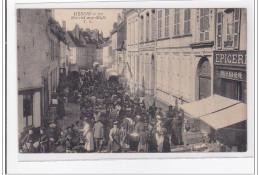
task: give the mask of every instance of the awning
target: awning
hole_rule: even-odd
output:
[[[193,102],[185,104],[179,106],[180,108],[181,109],[192,118],[198,118],[215,112],[242,102],[235,100],[220,96],[216,94],[215,94],[211,96],[198,101]]]
[[[99,63],[98,62],[94,62],[93,65],[93,67],[95,67],[99,65]]]
[[[209,125],[216,130],[232,125],[246,120],[247,118],[247,108],[246,104],[241,102],[241,103],[234,105],[222,110],[205,116],[199,117],[199,119],[203,121],[207,124]]]

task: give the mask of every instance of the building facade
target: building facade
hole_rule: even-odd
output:
[[[40,10],[32,9],[31,10],[25,9],[17,9],[17,49],[18,71],[18,110],[19,116],[18,118],[19,124],[18,128],[20,133],[26,127],[39,127],[43,124],[43,120],[47,115],[51,101],[51,95],[55,92],[59,82],[59,69],[61,44],[60,42],[63,35],[61,28],[55,20],[53,19],[51,10],[44,9]],[[31,64],[30,68],[27,67]],[[30,37],[27,37],[29,33]],[[67,42],[64,39],[63,42]]]
[[[128,69],[130,73],[126,73],[129,85],[132,92],[137,92],[139,96],[145,96],[151,102],[154,98],[159,103],[166,106],[187,103],[208,97],[216,93],[220,95],[246,102],[246,9],[181,9],[135,9],[127,10],[126,14],[127,28],[127,59]],[[235,60],[230,64],[231,57]]]
[[[78,25],[76,25],[73,31],[68,31],[68,45],[69,43],[71,58],[70,56],[71,64],[76,64],[81,67],[83,67],[87,66],[88,63],[87,60],[86,42],[84,38],[81,33]]]
[[[125,70],[125,75],[128,80],[128,85],[130,89],[131,92],[137,92],[139,88],[139,67],[136,65],[140,65],[138,64],[139,58],[139,52],[138,48],[139,44],[139,28],[138,30],[139,25],[138,23],[139,17],[138,19],[139,11],[136,9],[131,9],[126,12],[127,32],[127,37],[126,46],[127,54]]]
[[[247,84],[246,86],[247,78],[246,69],[247,65],[246,52],[247,49],[246,44],[246,33],[247,35],[246,24],[247,18],[246,13],[246,9],[218,9],[216,12],[216,43],[216,48],[214,52],[214,93],[233,99],[245,102],[247,102]]]
[[[156,14],[156,10],[152,9],[145,9],[139,11],[139,44],[139,57],[138,61],[139,67],[138,88],[141,95],[146,97],[147,102],[152,102],[155,94],[155,85],[156,69],[155,65],[156,47],[156,21],[157,17]]]

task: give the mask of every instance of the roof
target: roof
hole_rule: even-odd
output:
[[[79,40],[75,37],[74,36],[71,31],[68,31],[68,34],[71,39],[77,48],[78,47],[85,47],[84,43],[83,42]]]
[[[213,113],[236,104],[241,103],[240,101],[235,100],[231,99],[215,94],[211,96],[198,101],[193,102],[181,105],[180,104],[180,109],[181,109],[192,118],[197,118]]]
[[[247,108],[246,104],[241,102],[241,103],[234,105],[220,111],[204,116],[200,117],[199,119],[205,122],[205,123],[209,125],[216,130],[227,127],[228,126],[245,121],[247,118]]]
[[[66,44],[67,44],[66,35],[66,31],[63,30],[58,22],[52,18],[50,18],[50,28],[52,32],[56,35],[58,39],[62,41]]]

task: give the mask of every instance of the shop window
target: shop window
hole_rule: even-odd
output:
[[[227,14],[227,28],[226,41],[224,41],[224,47],[229,48],[238,48],[239,36],[239,25],[240,13],[239,9],[234,9],[226,12]]]
[[[33,124],[33,94],[28,92],[26,92],[23,96],[23,115],[26,119],[26,127],[34,125]]]
[[[221,95],[228,98],[241,101],[242,99],[242,82],[233,80],[225,79],[221,79]]]
[[[184,35],[190,34],[190,17],[191,19],[190,14],[190,9],[185,9],[184,12]]]
[[[165,37],[169,37],[169,9],[165,9]]]
[[[162,36],[162,10],[159,10],[158,13],[158,38],[161,38]]]
[[[209,39],[209,32],[210,28],[209,21],[209,9],[205,8],[206,9],[200,9],[200,40],[201,42],[206,41],[210,40]]]
[[[179,32],[180,24],[180,9],[175,9],[175,12],[174,15],[175,13],[174,18],[174,36],[176,36],[180,35],[180,30]]]

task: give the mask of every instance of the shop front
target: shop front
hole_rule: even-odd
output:
[[[214,64],[214,90],[213,88],[214,93],[228,98],[241,101],[246,103],[246,97],[247,99],[246,92],[247,88],[246,87],[246,75],[247,77],[246,70],[246,51],[214,51],[214,56],[213,60]]]

